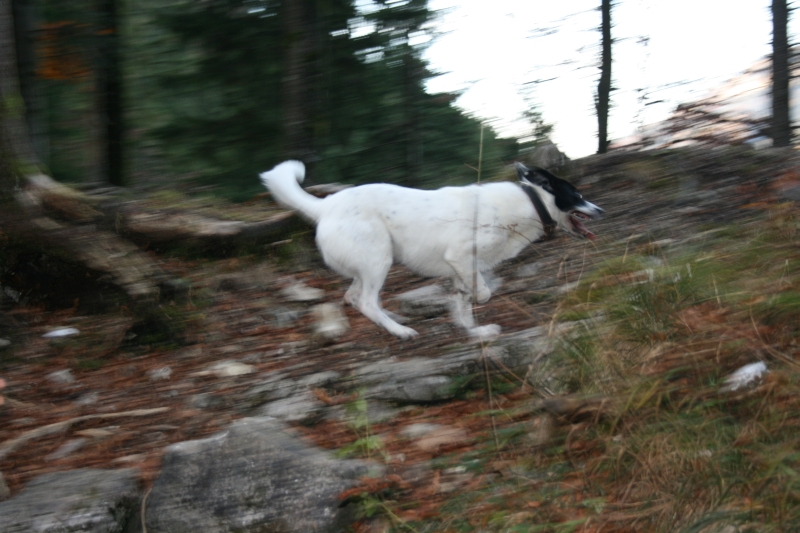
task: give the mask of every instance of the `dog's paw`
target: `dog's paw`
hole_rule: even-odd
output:
[[[491,324],[473,328],[468,332],[473,339],[478,340],[486,341],[491,340],[499,336],[502,328],[498,325],[494,324]]]
[[[398,324],[396,328],[392,328],[390,331],[392,334],[404,340],[408,340],[415,337],[419,335],[417,331],[413,329],[408,327],[402,326]]]
[[[480,304],[486,303],[490,299],[491,295],[491,290],[487,287],[482,287],[477,294],[477,303]]]
[[[401,315],[399,315],[388,310],[384,309],[384,313],[388,316],[394,321],[400,324],[402,324],[407,322],[410,320],[406,317]]]

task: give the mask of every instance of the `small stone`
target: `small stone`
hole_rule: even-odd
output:
[[[234,353],[232,354],[240,353],[245,351],[244,347],[240,345],[233,344],[224,346],[218,348],[218,352],[221,354],[229,354]]]
[[[719,390],[722,392],[731,392],[755,383],[758,383],[764,373],[768,371],[765,363],[761,361],[749,364],[742,367],[724,379],[725,385]]]
[[[172,369],[168,366],[164,366],[166,367],[161,367],[148,371],[147,375],[151,381],[169,380],[172,373]]]
[[[244,375],[254,373],[254,367],[250,365],[234,361],[222,361],[211,366],[208,371],[212,374],[218,377],[231,377]]]
[[[442,427],[417,440],[414,444],[423,451],[430,452],[436,452],[442,446],[462,443],[468,439],[466,432],[458,428],[450,427]]]
[[[200,345],[196,345],[185,348],[177,350],[171,353],[172,358],[181,360],[186,359],[195,359],[201,357],[203,354],[203,347]]]
[[[86,406],[96,404],[99,398],[99,394],[96,392],[92,392],[83,394],[77,398],[74,402],[76,406]]]
[[[4,287],[3,288],[3,292],[10,298],[15,302],[19,302],[21,298],[21,293],[7,286],[6,286]]]
[[[11,345],[11,341],[7,339],[1,338],[0,339],[0,349],[5,348]]]
[[[425,436],[443,427],[443,425],[431,423],[416,423],[405,427],[400,431],[400,435],[405,438],[410,440],[414,440]]]
[[[191,397],[188,402],[191,407],[201,410],[219,407],[224,403],[220,398],[208,393],[199,393],[201,394],[196,394]]]
[[[275,327],[280,328],[290,327],[298,321],[303,316],[304,311],[295,309],[291,309],[284,307],[277,307],[269,310],[268,313],[273,319],[273,323]]]
[[[48,338],[59,338],[77,335],[80,333],[78,329],[70,327],[64,328],[57,328],[46,333],[41,337]]]
[[[280,292],[281,296],[287,300],[295,302],[306,302],[317,301],[322,300],[325,294],[323,290],[306,286],[303,282],[296,282],[284,288]]]
[[[314,333],[317,336],[327,340],[333,340],[343,335],[350,327],[349,322],[341,306],[333,303],[324,303],[315,306],[312,310],[312,314],[315,320]]]
[[[75,382],[75,378],[74,377],[69,369],[63,369],[65,370],[55,371],[50,373],[46,376],[49,381],[54,384],[60,385],[64,385],[71,384]]]

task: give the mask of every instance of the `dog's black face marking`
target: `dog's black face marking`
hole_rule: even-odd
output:
[[[585,202],[582,196],[575,187],[565,180],[556,176],[548,171],[538,167],[534,167],[530,169],[525,169],[524,173],[518,168],[521,181],[526,181],[540,186],[554,196],[556,206],[562,211],[567,213],[573,210],[579,205]]]
[[[524,187],[525,183],[537,185],[553,196],[557,208],[564,213],[569,215],[571,227],[566,229],[571,232],[593,239],[595,236],[583,225],[581,221],[601,218],[605,211],[591,202],[586,201],[573,185],[544,169],[538,167],[528,168],[520,163],[516,163],[518,176]]]

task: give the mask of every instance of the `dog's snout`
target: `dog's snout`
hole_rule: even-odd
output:
[[[595,219],[599,219],[604,217],[605,210],[594,204],[585,200],[584,201],[585,206],[586,214],[590,216]]]

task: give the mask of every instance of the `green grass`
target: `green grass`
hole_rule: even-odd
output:
[[[543,415],[533,409],[525,422],[498,427],[494,432],[503,445],[499,451],[491,437],[472,456],[485,476],[497,458],[513,465],[510,474],[496,475],[479,489],[448,497],[437,518],[410,524],[419,531],[566,532],[629,531],[701,533],[743,531],[774,532],[800,531],[800,241],[795,218],[779,206],[763,220],[706,234],[702,239],[661,251],[649,246],[609,246],[604,262],[583,277],[581,285],[559,304],[556,319],[586,318],[559,347],[553,366],[564,391],[580,396],[602,395],[607,401],[594,418],[560,419],[546,446],[532,447],[525,442],[526,429]],[[726,376],[743,365],[762,360],[770,370],[760,383],[732,392],[721,391]]]

